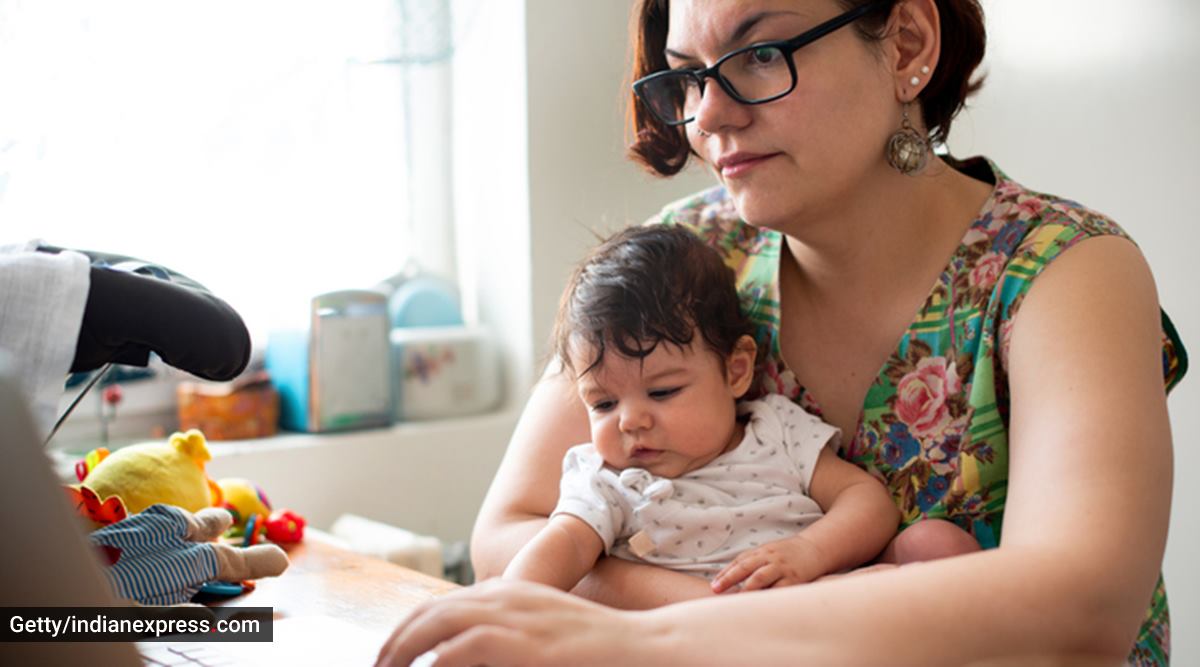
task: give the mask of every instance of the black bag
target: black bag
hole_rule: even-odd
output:
[[[156,353],[167,364],[208,380],[229,380],[241,373],[250,360],[251,340],[243,320],[234,309],[196,282],[174,271],[133,258],[91,251],[79,251],[91,260],[90,285],[71,371],[84,373],[110,363],[146,367],[150,352]],[[39,246],[38,251],[56,254],[65,249],[52,246]]]

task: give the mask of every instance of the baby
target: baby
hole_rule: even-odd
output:
[[[861,469],[835,455],[840,433],[780,395],[739,402],[754,380],[757,351],[750,323],[740,311],[733,274],[717,253],[682,228],[659,225],[626,229],[600,245],[577,269],[561,300],[555,334],[556,358],[572,377],[589,416],[592,442],[573,447],[565,455],[559,501],[547,525],[516,556],[503,575],[571,590],[604,553],[709,578],[714,592],[758,589],[803,583],[866,563],[880,554],[896,532],[900,514],[883,486]]]

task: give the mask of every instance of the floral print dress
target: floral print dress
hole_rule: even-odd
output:
[[[885,483],[902,513],[902,529],[924,518],[945,518],[972,534],[985,550],[999,545],[1006,493],[1008,468],[1008,384],[1005,365],[1013,319],[1034,280],[1057,256],[1081,240],[1109,234],[1128,238],[1124,231],[1107,218],[1072,201],[1030,191],[1009,179],[992,162],[977,158],[964,163],[963,171],[994,184],[992,195],[963,238],[914,321],[868,391],[857,433],[841,454]],[[777,270],[784,243],[781,233],[752,227],[740,219],[724,188],[716,187],[667,206],[651,223],[675,224],[688,228],[720,252],[736,274],[743,306],[756,326],[759,343],[769,350],[751,398],[771,393],[783,394],[817,415],[821,408],[784,364],[777,336],[779,313]],[[1128,662],[1138,665],[1168,664],[1169,620],[1164,584],[1160,578]],[[1162,316],[1164,383],[1168,391],[1185,375],[1188,357],[1165,312]]]

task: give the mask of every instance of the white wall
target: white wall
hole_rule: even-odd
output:
[[[956,123],[950,143],[955,155],[985,154],[997,161],[1009,176],[1034,189],[1067,196],[1112,216],[1136,239],[1154,270],[1163,304],[1195,359],[1200,355],[1200,265],[1195,257],[1200,241],[1193,196],[1200,173],[1196,165],[1200,149],[1200,78],[1200,48],[1193,33],[1200,24],[1200,6],[1190,0],[1148,0],[1136,3],[1113,0],[983,0],[989,23],[988,81],[980,95]],[[1176,463],[1171,528],[1164,567],[1172,618],[1173,662],[1182,665],[1200,664],[1200,638],[1187,630],[1200,627],[1200,533],[1200,451],[1194,445],[1200,433],[1200,371],[1195,368],[1170,397]]]
[[[236,477],[252,480],[266,493],[274,508],[290,508],[304,515],[310,525],[327,530],[342,513],[353,513],[447,541],[467,540],[485,491],[498,465],[509,433],[515,425],[515,415],[505,412],[447,422],[398,425],[392,428],[319,436],[296,434],[265,440],[208,443],[214,455],[206,470],[213,479]]]
[[[646,219],[669,201],[713,184],[705,174],[696,172],[668,180],[649,176],[624,157],[627,44],[626,34],[631,3],[588,0],[527,0],[527,14],[530,190],[533,330],[539,352],[544,351],[560,293],[573,266],[596,241],[593,232],[604,233]]]

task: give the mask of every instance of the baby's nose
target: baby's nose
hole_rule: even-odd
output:
[[[640,406],[628,406],[622,411],[620,422],[620,427],[623,432],[632,432],[649,429],[653,424],[653,420],[650,411]]]

